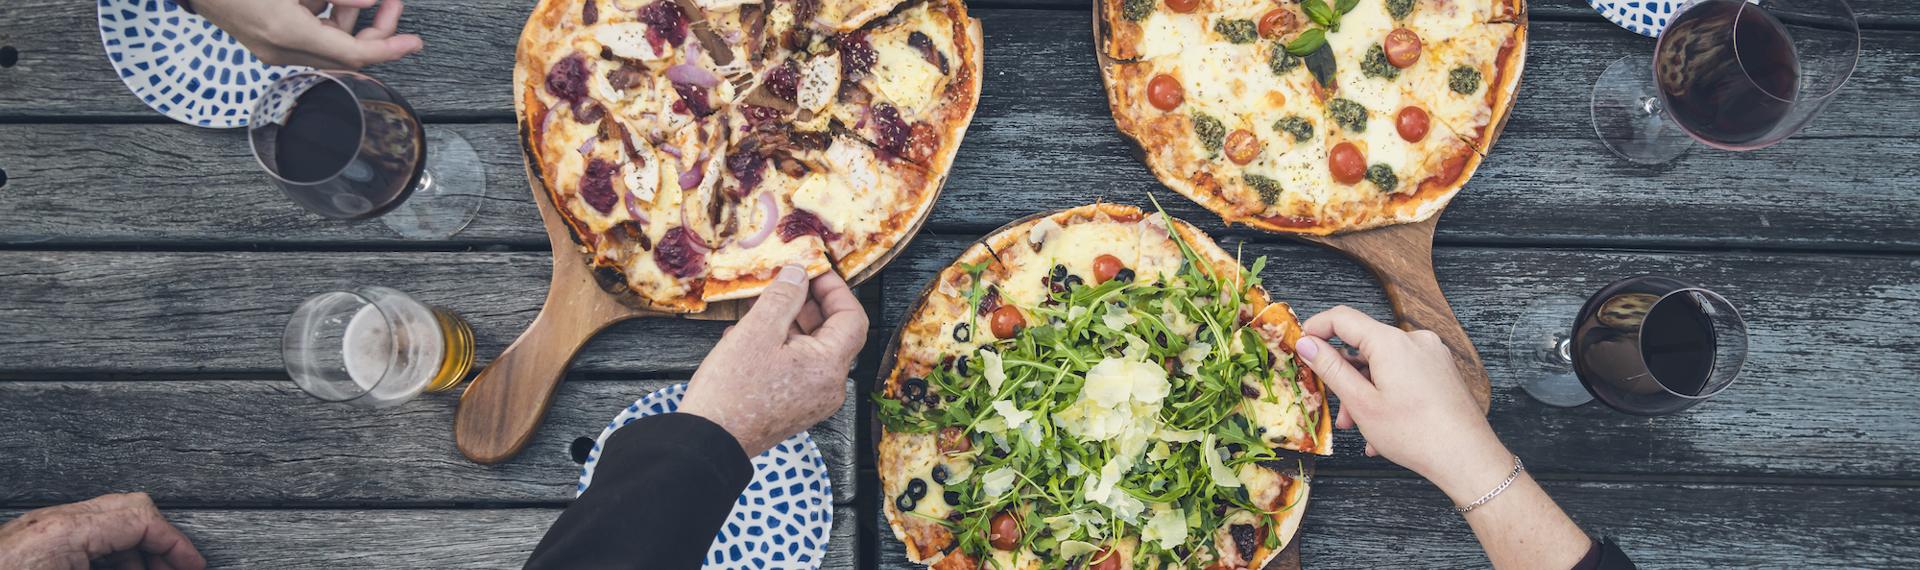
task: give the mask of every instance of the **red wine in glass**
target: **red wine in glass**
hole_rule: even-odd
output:
[[[1784,23],[1763,9],[1749,8],[1742,0],[1706,0],[1693,6],[1670,22],[1655,50],[1655,72],[1663,101],[1671,118],[1697,140],[1719,148],[1738,150],[1765,146],[1784,136],[1769,138],[1791,111],[1799,86],[1798,58]]]
[[[406,238],[445,239],[462,230],[475,216],[485,192],[484,167],[468,142],[449,128],[425,129],[404,97],[373,78],[355,72],[315,70],[293,74],[276,81],[257,102],[249,123],[249,136],[255,158],[293,202],[324,217],[341,220],[359,220],[377,217]]]
[[[1516,321],[1509,354],[1515,371],[1523,375],[1522,387],[1541,402],[1558,406],[1576,406],[1597,398],[1614,409],[1634,415],[1652,416],[1676,413],[1720,392],[1734,381],[1743,366],[1747,350],[1746,328],[1737,311],[1720,295],[1671,278],[1644,275],[1613,282],[1588,299],[1555,297],[1537,301]]]

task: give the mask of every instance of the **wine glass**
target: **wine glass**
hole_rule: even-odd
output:
[[[283,358],[290,377],[305,391],[318,399],[372,408],[397,406],[424,392],[441,392],[455,387],[465,376],[474,358],[472,332],[465,320],[446,308],[426,306],[404,293],[387,287],[371,286],[352,291],[326,292],[307,299],[293,314],[283,336]]]
[[[1773,0],[1751,3],[1739,0],[1694,0],[1680,6],[1662,33],[1651,56],[1632,56],[1615,61],[1599,76],[1592,95],[1592,118],[1597,135],[1613,152],[1635,163],[1649,164],[1666,163],[1691,147],[1694,140],[1725,150],[1751,150],[1774,144],[1800,130],[1828,103],[1852,73],[1859,57],[1860,39],[1854,14],[1844,0]]]
[[[303,208],[331,219],[356,220],[378,217],[399,234],[412,239],[440,239],[452,236],[466,226],[476,214],[485,191],[484,167],[468,141],[447,129],[425,129],[403,97],[375,79],[355,72],[315,70],[288,75],[275,82],[257,102],[248,126],[252,153],[277,186]]]
[[[1512,330],[1509,345],[1510,364],[1522,377],[1521,387],[1544,404],[1566,407],[1581,405],[1597,397],[1612,408],[1629,414],[1649,416],[1670,414],[1684,410],[1724,390],[1737,378],[1747,355],[1747,332],[1737,310],[1720,295],[1675,279],[1644,275],[1613,282],[1585,301],[1570,297],[1551,297],[1535,302],[1522,314]]]

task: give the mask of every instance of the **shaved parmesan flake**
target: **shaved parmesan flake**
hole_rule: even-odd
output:
[[[1013,468],[1004,466],[986,473],[982,477],[983,490],[989,497],[997,499],[1013,488],[1017,477]]]
[[[1065,540],[1060,543],[1060,556],[1069,558],[1097,552],[1099,548],[1091,543],[1075,540]]]
[[[1190,377],[1198,375],[1200,365],[1211,352],[1213,348],[1209,343],[1196,341],[1178,355],[1182,364],[1182,372]]]
[[[1124,491],[1112,494],[1104,504],[1113,510],[1114,514],[1117,519],[1129,522],[1137,522],[1140,516],[1147,508],[1146,504]]]
[[[1016,429],[1033,416],[1033,412],[1020,409],[1009,400],[1000,400],[992,403],[992,407],[1006,419],[1005,429]]]
[[[982,358],[986,365],[984,374],[992,391],[997,394],[1007,377],[1003,367],[1003,361],[998,353],[991,351],[982,351]]]
[[[1155,432],[1154,437],[1169,442],[1201,442],[1206,435],[1197,430],[1178,430],[1167,428],[1163,426]]]
[[[1161,441],[1155,443],[1149,450],[1147,454],[1147,458],[1152,461],[1164,461],[1170,458],[1170,454],[1169,447],[1165,441]]]
[[[1128,401],[1131,395],[1132,379],[1128,369],[1129,361],[1108,357],[1095,364],[1086,374],[1086,381],[1083,387],[1083,392],[1086,398],[1103,407],[1111,408]]]
[[[1054,233],[1061,231],[1061,226],[1051,218],[1047,217],[1040,220],[1030,229],[1028,237],[1029,243],[1034,245],[1036,249],[1044,245],[1047,240],[1051,238]]]
[[[1143,541],[1158,541],[1164,549],[1170,550],[1184,543],[1188,536],[1185,511],[1181,509],[1171,508],[1167,503],[1155,503],[1153,515],[1143,527],[1141,537]]]
[[[1241,486],[1241,482],[1236,474],[1224,464],[1216,448],[1217,437],[1209,433],[1204,440],[1201,455],[1208,467],[1210,476],[1217,486],[1236,488]]]
[[[1136,323],[1137,319],[1126,309],[1121,307],[1117,304],[1109,304],[1106,314],[1102,316],[1103,321],[1108,327],[1117,331],[1124,330],[1126,326]]]

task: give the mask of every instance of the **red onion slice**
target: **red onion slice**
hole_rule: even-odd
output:
[[[689,38],[695,41],[686,42],[686,62],[697,64],[704,53],[704,47],[697,36]],[[712,87],[710,84],[705,86]]]
[[[671,81],[678,83],[684,83],[696,85],[707,88],[717,87],[722,78],[703,68],[688,64],[680,64],[669,67],[664,74]]]
[[[650,218],[642,211],[638,209],[637,205],[638,199],[630,190],[624,192],[626,210],[630,217],[640,222],[643,226],[650,224]]]
[[[771,194],[763,191],[759,196],[759,201],[762,207],[763,216],[760,229],[757,233],[749,237],[742,239],[739,243],[744,249],[750,249],[757,246],[773,233],[778,220],[778,207]]]
[[[578,152],[584,156],[592,153],[597,143],[597,137],[590,136],[578,149]]]
[[[678,177],[679,184],[682,190],[690,190],[696,187],[703,181],[704,175],[704,163],[696,163],[693,169],[681,172]]]

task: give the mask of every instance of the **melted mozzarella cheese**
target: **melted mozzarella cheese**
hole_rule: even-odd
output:
[[[926,60],[918,50],[908,45],[903,34],[897,37],[874,37],[872,41],[877,57],[870,71],[876,88],[888,100],[910,114],[925,111],[935,96],[937,88],[945,79],[938,68]]]
[[[800,107],[817,114],[829,103],[833,101],[838,92],[842,75],[840,55],[837,51],[826,55],[811,58],[802,66],[800,83],[797,96],[797,103]]]

